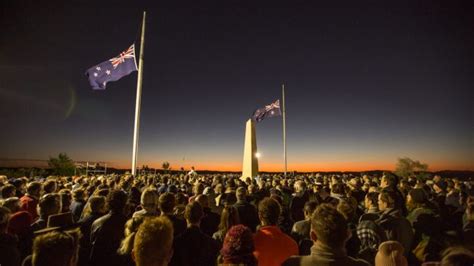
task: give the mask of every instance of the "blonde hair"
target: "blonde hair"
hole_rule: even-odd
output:
[[[134,242],[135,235],[144,219],[143,215],[138,217],[134,217],[128,220],[125,225],[124,236],[125,236],[123,240],[121,242],[119,249],[117,250],[118,254],[125,255],[130,255],[132,251]]]
[[[164,216],[159,216],[161,217],[146,218],[140,226],[135,236],[133,248],[135,260],[137,266],[146,265],[166,265],[170,257],[173,240],[173,226],[170,220]]]
[[[387,241],[380,244],[378,251],[375,258],[375,266],[408,266],[407,261],[403,254],[404,250],[403,246],[397,241]]]

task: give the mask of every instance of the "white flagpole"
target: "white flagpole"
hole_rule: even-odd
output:
[[[284,160],[284,174],[285,178],[287,174],[287,155],[286,136],[286,120],[285,93],[285,86],[286,85],[282,84],[282,111],[283,129],[283,142]]]
[[[133,146],[132,171],[132,175],[135,177],[136,173],[137,163],[138,143],[139,135],[140,113],[141,99],[142,84],[143,68],[144,46],[145,40],[145,25],[146,13],[144,10],[143,15],[141,34],[140,52],[139,59],[138,75],[137,82],[136,100],[135,117],[134,125]]]

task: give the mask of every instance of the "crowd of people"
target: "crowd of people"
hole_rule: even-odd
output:
[[[272,266],[281,265],[373,265],[380,266],[431,265],[474,265],[474,181],[436,176],[424,177],[399,177],[391,173],[376,176],[343,174],[337,175],[307,174],[288,177],[278,174],[243,179],[235,174],[199,174],[193,171],[187,174],[160,174],[147,176],[115,175],[33,178],[16,178],[0,177],[0,265],[62,266],[67,265],[141,265],[201,266],[224,265]]]

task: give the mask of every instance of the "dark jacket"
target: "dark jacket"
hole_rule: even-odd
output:
[[[116,213],[110,212],[94,221],[91,228],[91,242],[90,265],[121,265],[121,259],[117,252],[117,250],[120,245],[121,241],[124,236],[124,226],[127,220],[127,219],[122,213]]]
[[[91,246],[90,235],[92,225],[94,221],[102,216],[104,214],[96,213],[91,213],[91,214],[79,220],[80,228],[80,229],[82,236],[80,240],[79,256],[78,265],[88,265],[89,263]]]
[[[218,244],[215,240],[205,234],[196,226],[192,226],[187,228],[184,232],[175,239],[174,246],[174,251],[172,259],[170,263],[171,266],[211,266],[216,264],[219,249]]]
[[[380,213],[380,217],[375,222],[384,230],[386,240],[392,240],[397,241],[401,243],[405,250],[405,257],[412,250],[412,246],[414,237],[414,233],[412,227],[410,223],[402,214],[398,209],[390,208]]]
[[[311,221],[309,220],[303,220],[295,223],[294,224],[292,228],[291,235],[296,242],[297,242],[299,249],[299,254],[302,255],[308,255],[310,254],[310,250],[313,244],[311,238],[310,240]]]
[[[73,216],[73,220],[74,222],[78,222],[79,221],[85,205],[85,201],[73,201],[70,206],[70,209]]]
[[[282,265],[285,266],[311,266],[315,265],[322,266],[366,266],[370,264],[363,260],[355,259],[351,257],[347,256],[343,249],[334,249],[327,246],[318,242],[311,247],[311,254],[307,256],[295,256],[291,257],[285,261]]]
[[[306,202],[309,201],[309,193],[305,192],[298,195],[298,194],[293,197],[292,198],[290,204],[290,211],[291,217],[293,221],[299,221],[305,219],[303,209]]]
[[[18,241],[16,237],[8,234],[2,233],[0,235],[0,265],[5,266],[15,266],[20,265],[21,261],[20,257],[20,253],[17,247],[18,245]]]
[[[204,215],[202,218],[200,226],[202,232],[211,237],[218,229],[218,227],[220,220],[220,215],[211,211],[211,209],[207,207],[203,208]]]
[[[175,237],[183,233],[186,229],[186,221],[174,215],[170,215],[166,214],[163,216],[165,216],[172,222],[174,231],[173,232],[174,239]]]
[[[255,206],[246,201],[242,200],[238,200],[234,205],[235,209],[236,208],[239,215],[240,223],[246,226],[252,230],[252,232],[256,232],[256,226],[260,224],[257,212]]]

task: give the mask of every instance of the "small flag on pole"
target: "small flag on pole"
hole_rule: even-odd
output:
[[[277,100],[276,101],[262,108],[257,109],[254,113],[253,112],[252,118],[254,121],[259,122],[268,117],[281,116],[282,112],[281,113],[280,102],[281,101]]]
[[[92,67],[87,70],[86,75],[88,76],[89,82],[93,89],[98,90],[103,90],[106,88],[106,84],[110,81],[116,81],[123,77],[128,75],[134,71],[138,70],[135,58],[135,48],[133,43],[129,48],[118,55],[118,56]]]

